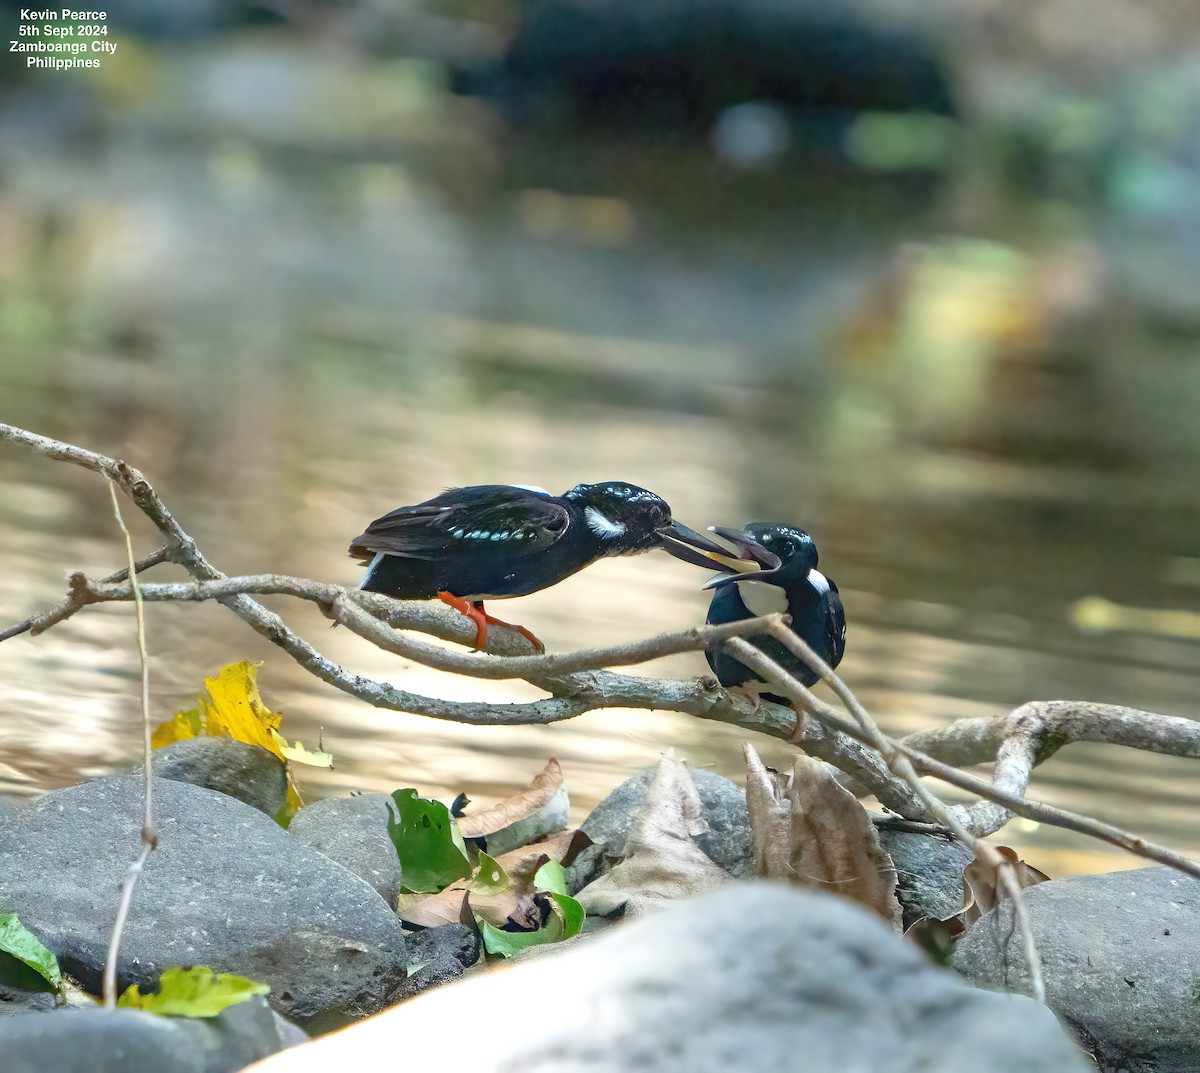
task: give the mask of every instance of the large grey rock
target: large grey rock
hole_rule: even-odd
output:
[[[924,917],[946,919],[963,909],[963,874],[966,867],[975,857],[972,851],[952,838],[928,834],[896,830],[881,825],[877,831],[882,845],[890,855],[896,868],[898,882],[897,895],[903,910],[903,924],[906,929]]]
[[[184,783],[154,779],[155,820],[159,841],[138,886],[122,944],[118,970],[122,984],[153,985],[164,968],[199,963],[271,984],[270,1002],[284,1015],[310,1031],[323,1031],[380,1009],[405,977],[406,952],[402,930],[392,911],[365,882],[290,835],[262,813],[226,795]],[[139,847],[143,781],[130,776],[99,779],[47,794],[20,811],[16,820],[0,828],[0,901],[58,955],[66,970],[97,992],[122,880]]]
[[[293,1071],[378,1068],[377,1055],[402,1052],[411,1067],[441,1068],[446,1045],[467,1027],[487,1045],[470,1050],[471,1073],[679,1073],[780,1073],[787,1070],[821,1073],[1082,1073],[1090,1066],[1048,1010],[1021,996],[997,995],[970,987],[953,973],[930,965],[915,947],[859,906],[830,895],[757,882],[737,883],[595,938],[555,957],[549,956],[426,993],[332,1039],[314,1041],[289,1053],[286,1068]],[[282,1071],[286,1064],[272,1057],[255,1072]]]
[[[692,775],[709,829],[695,838],[696,843],[712,861],[734,876],[740,878],[752,875],[754,867],[748,816],[744,789],[722,775],[703,769],[691,769]],[[572,887],[577,890],[610,869],[612,864],[623,856],[630,829],[644,804],[656,769],[647,768],[612,791],[592,812],[580,827],[594,842],[580,853],[570,871]]]
[[[389,795],[375,793],[341,798],[327,798],[301,809],[292,820],[289,832],[367,881],[390,905],[394,905],[401,883],[401,868],[396,849],[388,833]]]
[[[287,794],[287,779],[285,764],[269,751],[258,746],[230,739],[207,737],[198,737],[175,742],[152,753],[152,770],[155,776],[205,787],[239,799],[273,817],[283,805]]]
[[[277,1029],[272,1009],[260,998],[228,1008],[217,1017],[208,1019],[164,1017],[133,1010],[73,1009],[58,1013],[34,1014],[0,1020],[0,1044],[4,1073],[230,1073],[286,1047]]]
[[[1163,866],[1136,870],[1055,880],[1026,889],[1025,898],[1038,951],[1042,961],[1048,1005],[1073,1028],[1082,1044],[1094,1054],[1102,1069],[1132,1073],[1195,1073],[1200,1063],[1200,881]],[[1027,973],[1018,938],[1009,939],[1008,915],[998,922],[994,912],[980,919],[957,941],[953,965],[971,981],[988,988],[1028,991]]]

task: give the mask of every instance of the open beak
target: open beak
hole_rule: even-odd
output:
[[[731,554],[729,549],[719,545],[707,537],[674,520],[669,525],[657,531],[661,541],[661,547],[671,555],[685,562],[709,569],[717,569],[731,574],[737,569],[727,564],[729,560],[736,557]],[[720,556],[719,560],[710,556]]]
[[[725,527],[713,526],[709,530],[735,547],[738,559],[756,562],[758,569],[740,573],[730,570],[725,574],[712,578],[701,587],[704,589],[712,589],[743,580],[761,580],[763,575],[778,570],[782,563],[779,557],[747,535],[744,531]]]

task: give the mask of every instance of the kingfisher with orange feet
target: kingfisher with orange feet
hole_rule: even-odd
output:
[[[485,652],[489,624],[505,626],[527,638],[538,652],[545,651],[541,641],[525,628],[494,618],[485,611],[485,601],[520,597],[556,584],[601,558],[628,555],[661,548],[681,560],[710,568],[714,565],[706,553],[728,556],[728,551],[674,519],[668,503],[655,493],[624,481],[578,485],[558,497],[534,486],[486,485],[452,488],[424,502],[398,508],[372,522],[351,544],[348,552],[368,569],[360,588],[402,599],[438,599],[472,619],[476,626],[475,649]]]

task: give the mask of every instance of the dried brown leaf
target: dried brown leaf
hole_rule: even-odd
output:
[[[756,751],[749,743],[744,743],[743,750],[746,766],[746,781],[747,803],[757,875],[763,878],[790,880],[791,828],[791,806],[788,794],[790,777],[764,765]]]
[[[727,882],[731,877],[714,863],[693,841],[695,835],[707,830],[699,797],[687,765],[672,756],[664,756],[660,761],[643,806],[626,841],[626,857],[609,872],[578,892],[577,899],[591,915],[607,915],[624,908],[626,915],[638,915],[662,907],[670,901],[694,896]]]
[[[397,915],[406,922],[422,927],[435,927],[449,923],[457,923],[461,920],[468,893],[463,887],[457,885],[432,895],[422,893],[398,895],[395,907]]]
[[[496,862],[511,876],[529,867],[529,861],[543,856],[556,861],[566,867],[572,863],[579,852],[591,844],[591,840],[581,829],[559,833],[549,839],[505,853],[496,858]]]
[[[563,776],[560,763],[556,758],[550,758],[543,769],[525,789],[476,814],[463,816],[458,819],[459,828],[464,838],[485,837],[521,821],[534,816],[553,800],[562,788]]]
[[[795,885],[830,891],[859,902],[900,931],[901,909],[895,893],[897,881],[894,864],[881,845],[870,817],[856,798],[835,779],[827,765],[803,755],[797,756],[789,776],[765,767],[752,747],[746,744],[747,798],[758,875],[787,881]]]
[[[999,868],[984,861],[978,856],[964,869],[964,908],[954,919],[960,920],[963,929],[996,907],[1007,895],[1000,881]],[[1006,846],[994,847],[1012,868],[1019,887],[1023,889],[1048,880],[1048,876],[1020,859],[1014,850]]]
[[[963,908],[957,913],[945,919],[927,917],[915,922],[907,932],[917,938],[931,932],[940,943],[942,935],[954,940],[970,925],[997,906],[1007,895],[1000,881],[998,868],[977,857],[964,868],[963,881]],[[1013,869],[1019,887],[1023,889],[1048,880],[1048,876],[1019,858],[1014,850],[1006,846],[994,847]]]

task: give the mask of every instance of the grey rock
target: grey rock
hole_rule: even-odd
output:
[[[228,796],[185,783],[154,780],[157,844],[139,883],[122,944],[118,971],[121,982],[152,986],[165,968],[199,963],[269,983],[272,1006],[310,1032],[324,1031],[381,1009],[405,976],[406,954],[402,930],[392,911],[366,883],[286,832],[260,812]],[[139,850],[142,780],[126,776],[99,779],[42,796],[0,829],[0,900],[58,956],[63,968],[96,992],[125,871]]]
[[[1093,1053],[1102,1069],[1132,1073],[1191,1073],[1200,1068],[1200,945],[1196,938],[1200,923],[1200,881],[1164,866],[1106,874],[1072,877],[1039,884],[1024,891],[1031,925],[1043,968],[1048,1006],[1074,1030],[1082,1045]],[[957,941],[953,965],[971,981],[987,988],[1028,991],[1027,973],[1018,939],[1005,942],[1007,915],[998,921],[995,912],[980,919]]]
[[[709,829],[695,838],[696,843],[713,862],[737,878],[752,876],[754,868],[749,824],[744,790],[725,776],[703,769],[691,769],[692,775]],[[645,802],[655,769],[648,768],[620,785],[595,808],[580,827],[595,843],[579,854],[568,873],[572,889],[577,890],[611,869],[612,863],[624,855],[626,840],[632,825]]]
[[[290,833],[364,879],[391,905],[395,904],[401,882],[401,869],[396,849],[388,833],[389,796],[384,794],[364,794],[342,798],[327,798],[301,809],[293,819],[289,829]]]
[[[306,1042],[310,1037],[303,1029],[288,1020],[272,1009],[275,1027],[282,1050]]]
[[[0,982],[0,1015],[30,1011],[50,1011],[56,1007],[56,997],[52,991],[31,989],[16,987]]]
[[[0,1020],[0,1051],[4,1056],[4,1073],[230,1073],[282,1049],[271,1008],[261,999],[254,999],[229,1008],[213,1019],[163,1017],[135,1010],[72,1009],[59,1013],[31,1015]]]
[[[420,996],[379,1016],[370,1028],[311,1044],[310,1068],[368,1068],[370,1057],[403,1047],[411,1054],[417,1040],[440,1040],[471,1025],[488,1043],[471,1051],[471,1073],[621,1073],[633,1069],[643,1073],[771,1073],[802,1069],[807,1073],[1085,1073],[1089,1064],[1048,1010],[1025,997],[993,994],[969,986],[952,972],[934,967],[911,945],[863,908],[830,895],[753,882],[735,883],[632,924],[621,925],[558,956],[536,959]]]
[[[287,777],[284,763],[272,753],[258,746],[230,739],[207,737],[197,737],[175,742],[154,751],[152,755],[152,772],[159,777],[205,787],[234,797],[271,816],[277,813],[285,801],[287,792]]]
[[[7,796],[0,795],[0,821],[6,822],[18,812],[22,806],[20,802]]]
[[[926,834],[894,830],[884,826],[877,829],[881,844],[891,857],[896,867],[898,882],[897,894],[903,910],[903,922],[905,929],[924,917],[947,919],[963,908],[963,871],[975,856],[972,851],[953,839]]]
[[[477,963],[482,953],[482,945],[479,935],[474,929],[462,924],[452,923],[412,933],[407,937],[409,956],[409,976],[402,989],[404,996],[408,997],[460,978],[466,970]]]
[[[0,952],[0,1014],[23,1012],[33,1010],[40,1011],[53,1009],[56,1005],[56,995],[42,976],[35,970],[10,954]]]

